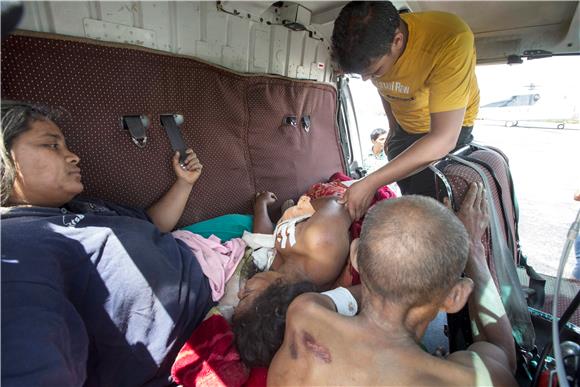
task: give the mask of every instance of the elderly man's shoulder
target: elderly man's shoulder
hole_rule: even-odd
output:
[[[476,342],[469,347],[468,350],[453,352],[447,359],[451,365],[457,368],[463,368],[470,376],[475,378],[478,385],[491,385],[516,386],[517,384],[515,379],[507,366],[508,362],[504,352],[497,346],[487,342]]]

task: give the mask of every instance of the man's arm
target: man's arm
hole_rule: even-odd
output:
[[[516,366],[515,347],[512,335],[512,328],[486,262],[484,249],[481,239],[489,223],[488,206],[483,185],[472,183],[461,207],[458,216],[464,224],[470,236],[471,244],[470,253],[465,271],[467,276],[473,280],[474,288],[469,300],[469,311],[473,326],[475,343],[467,349],[476,353],[486,366],[492,378],[496,375],[501,378],[504,369],[514,373]],[[450,358],[465,363],[466,355],[464,351],[451,354]]]
[[[189,149],[185,151],[188,155],[182,166],[179,162],[179,152],[175,153],[172,159],[172,164],[177,177],[176,181],[170,189],[155,203],[147,209],[147,213],[155,225],[163,232],[168,232],[172,231],[182,214],[190,194],[193,186],[201,174],[202,166],[193,150]]]
[[[454,149],[461,131],[465,108],[431,114],[431,131],[410,146],[387,164],[360,181],[353,184],[346,192],[344,198],[341,202],[345,202],[352,217],[358,220],[362,217],[370,205],[375,191],[382,186],[407,177],[427,167],[430,163],[443,157]]]

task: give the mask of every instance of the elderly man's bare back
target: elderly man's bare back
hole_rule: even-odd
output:
[[[358,316],[349,318],[341,316],[323,306],[308,302],[295,302],[289,308],[286,334],[284,344],[274,357],[273,365],[268,376],[268,385],[434,385],[438,386],[495,385],[514,385],[514,380],[507,369],[491,378],[487,369],[491,368],[500,369],[506,367],[490,359],[498,349],[485,343],[478,343],[479,348],[491,355],[483,360],[474,351],[462,351],[451,354],[448,359],[438,358],[422,350],[407,331],[394,332],[386,337],[384,331],[378,329]],[[501,359],[504,354],[498,353],[496,358]]]

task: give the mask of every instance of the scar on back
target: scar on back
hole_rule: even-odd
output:
[[[298,358],[298,354],[296,340],[296,333],[294,332],[292,332],[290,346],[289,345],[290,354],[292,359],[296,359]]]
[[[313,354],[317,358],[328,364],[332,362],[331,354],[327,347],[317,343],[313,336],[307,332],[303,332],[302,339],[303,343],[307,350]]]

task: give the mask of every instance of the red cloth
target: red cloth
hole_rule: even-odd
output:
[[[312,185],[306,194],[313,200],[322,197],[335,196],[342,198],[347,189],[347,187],[341,184],[341,182],[353,180],[350,177],[340,172],[337,172],[331,176],[327,183],[319,183]],[[394,198],[397,196],[388,186],[383,186],[376,191],[370,206],[371,207],[376,203],[382,200]],[[352,240],[353,239],[359,238],[364,218],[363,217],[351,225],[350,231]]]
[[[172,368],[172,375],[175,382],[186,387],[193,386],[242,386],[248,379],[249,374],[248,370],[243,364],[233,342],[233,332],[225,319],[220,315],[213,315],[199,326],[181,349]]]
[[[247,387],[267,387],[267,378],[268,368],[264,367],[258,367],[256,368],[252,368],[250,374],[249,378],[244,386]]]

